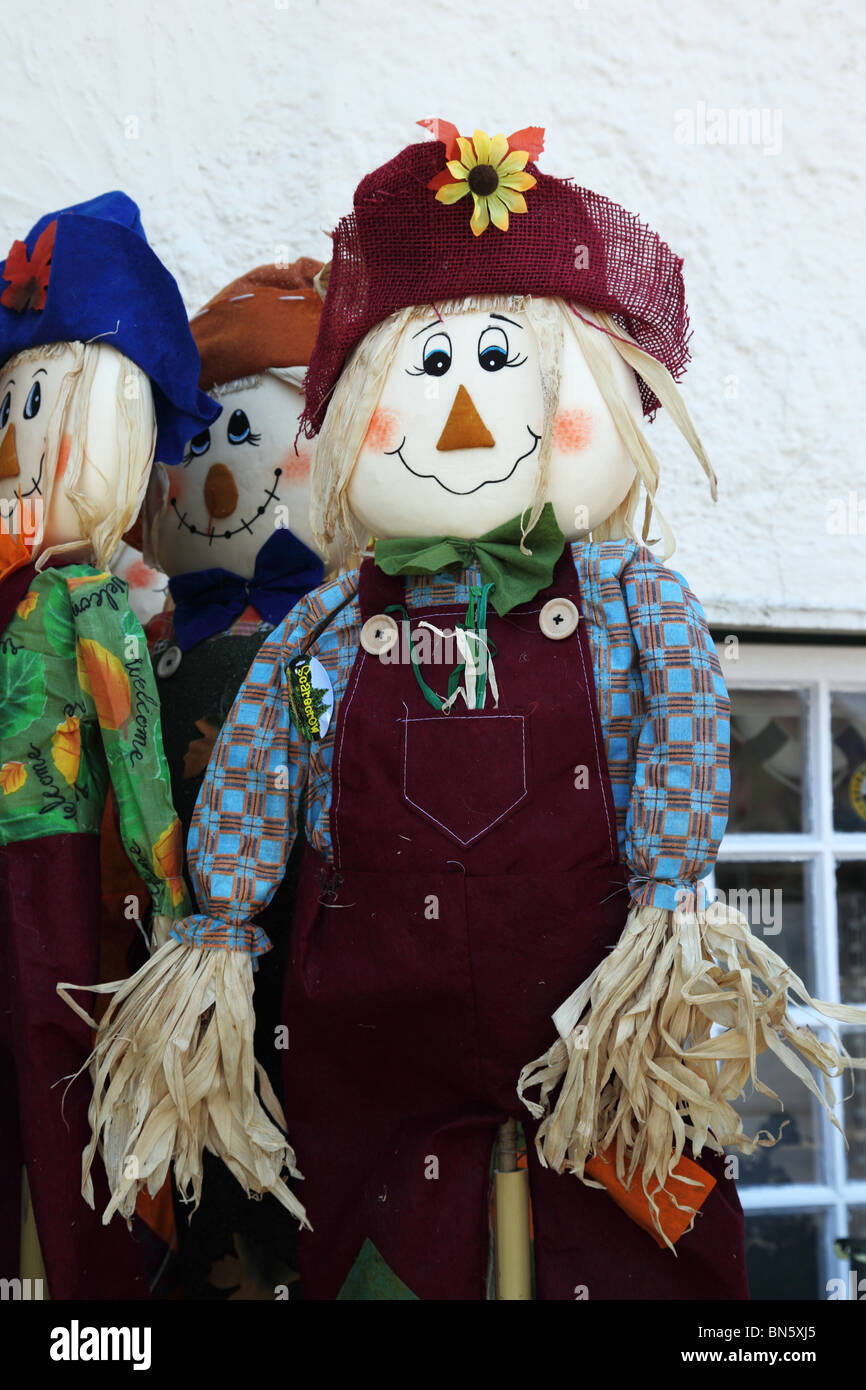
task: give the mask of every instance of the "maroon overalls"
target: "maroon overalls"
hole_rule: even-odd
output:
[[[540,608],[551,597],[567,597],[580,609],[579,584],[568,547],[548,589],[502,618],[489,611],[487,635],[494,645],[500,707],[469,711],[461,701],[445,716],[427,704],[409,665],[384,662],[360,649],[339,712],[334,749],[331,817],[333,866],[305,846],[285,989],[285,1087],[289,1130],[305,1180],[299,1189],[314,1230],[300,1236],[303,1297],[334,1300],[367,1238],[406,1286],[421,1299],[481,1300],[486,1296],[490,1159],[497,1126],[513,1115],[527,1132],[535,1235],[536,1293],[539,1299],[599,1298],[746,1298],[741,1209],[732,1183],[722,1178],[722,1163],[701,1159],[720,1180],[675,1259],[621,1212],[606,1193],[539,1167],[533,1146],[534,1124],[515,1093],[519,1069],[553,1042],[552,1013],[619,939],[628,908],[625,868],[619,863],[615,818],[584,623],[566,640],[552,641],[539,631]],[[387,577],[367,559],[360,568],[361,621],[405,601],[403,580]],[[466,616],[457,604],[411,610],[412,631],[422,617],[447,630]],[[445,693],[449,667],[430,665],[423,673],[436,692]]]

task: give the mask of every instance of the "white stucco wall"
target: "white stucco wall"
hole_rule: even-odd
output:
[[[467,130],[547,126],[543,168],[597,188],[643,216],[683,255],[694,337],[686,397],[721,480],[719,504],[710,506],[700,471],[666,420],[652,426],[666,476],[661,502],[680,540],[676,560],[714,619],[736,632],[753,625],[866,631],[866,466],[863,455],[864,124],[863,69],[866,12],[860,0],[653,0],[588,0],[588,4],[426,0],[88,0],[83,4],[33,0],[6,18],[2,65],[5,156],[0,228],[3,250],[45,211],[121,186],[140,203],[149,238],[177,277],[191,311],[242,270],[273,258],[277,250],[328,257],[327,231],[345,210],[359,177],[419,136],[414,119],[439,114]],[[764,112],[758,143],[712,144],[714,109]],[[853,492],[854,531],[828,533],[834,498],[847,509]],[[679,141],[686,131],[690,112],[697,142]]]

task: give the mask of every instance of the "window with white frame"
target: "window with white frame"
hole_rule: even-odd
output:
[[[804,981],[813,997],[866,1007],[866,647],[753,643],[722,637],[716,644],[732,703],[731,796],[728,826],[711,884],[748,917],[754,933],[762,935]],[[803,1085],[774,1057],[759,1058],[759,1077],[783,1100],[784,1113],[772,1099],[750,1089],[738,1105],[747,1133],[783,1130],[778,1144],[738,1157],[740,1197],[746,1214],[747,1257],[752,1298],[818,1299],[866,1296],[866,1071],[848,1072],[835,1082],[837,1130]],[[851,1056],[866,1057],[866,1028],[840,1027],[842,1039]],[[804,1011],[799,1021],[815,1023]]]

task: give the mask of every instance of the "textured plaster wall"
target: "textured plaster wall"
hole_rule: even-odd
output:
[[[587,4],[428,0],[78,0],[64,5],[38,0],[15,10],[7,0],[2,65],[4,155],[0,233],[3,249],[45,211],[120,185],[140,202],[149,238],[177,277],[191,311],[240,271],[284,253],[328,256],[327,231],[346,209],[359,177],[416,137],[415,118],[441,114],[464,128],[506,131],[537,122],[549,130],[543,168],[598,188],[640,214],[683,255],[694,337],[686,397],[720,478],[720,503],[710,505],[701,473],[667,420],[652,426],[664,473],[663,507],[680,541],[676,559],[714,619],[735,632],[752,625],[866,631],[866,466],[863,459],[864,89],[865,9],[861,0],[588,0]],[[727,112],[760,112],[750,140],[728,141]]]

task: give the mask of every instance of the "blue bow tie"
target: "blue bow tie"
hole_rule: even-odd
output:
[[[248,580],[228,570],[216,568],[175,576],[169,580],[169,589],[176,606],[173,616],[175,634],[181,650],[186,652],[207,638],[226,629],[251,603],[266,622],[276,627],[302,596],[322,582],[324,571],[323,561],[288,529],[279,528],[258,552],[253,578]]]

